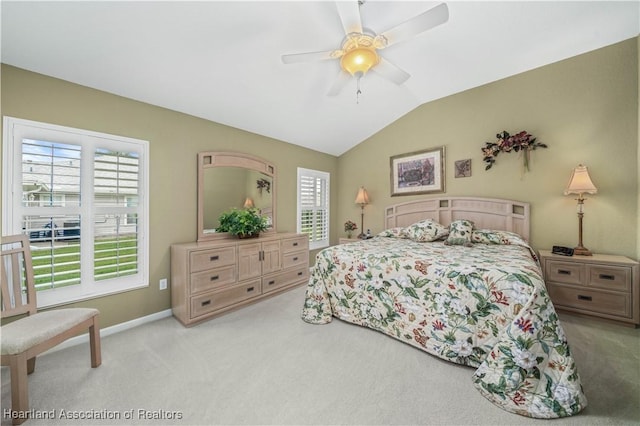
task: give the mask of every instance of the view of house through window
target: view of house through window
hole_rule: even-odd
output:
[[[302,168],[298,168],[298,175],[297,179],[298,187],[297,229],[298,233],[305,233],[309,235],[309,248],[314,249],[329,246],[329,207],[330,177],[329,173]]]
[[[147,262],[148,255],[147,218],[146,187],[146,170],[147,142],[5,117],[4,170],[3,180],[5,199],[3,205],[4,234],[24,233],[29,236],[39,306],[45,306],[148,285]]]

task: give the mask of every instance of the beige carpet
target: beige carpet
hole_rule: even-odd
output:
[[[184,328],[171,317],[103,338],[103,365],[97,369],[90,369],[88,344],[65,349],[39,357],[35,373],[29,379],[31,408],[41,415],[55,418],[31,419],[26,425],[163,424],[495,424],[508,425],[531,424],[576,425],[640,424],[640,330],[562,314],[563,323],[579,369],[590,406],[578,416],[552,421],[534,420],[506,412],[487,401],[473,387],[471,380],[473,369],[448,363],[374,331],[335,320],[329,325],[308,325],[299,319],[305,288],[301,287],[284,294],[189,329]],[[2,367],[2,409],[10,407],[10,387],[8,370]],[[86,416],[112,417],[105,419],[72,418]],[[2,424],[10,424],[3,414]]]

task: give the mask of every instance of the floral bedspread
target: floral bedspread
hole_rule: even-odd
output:
[[[553,418],[573,415],[581,411],[587,404],[573,357],[557,315],[545,287],[540,267],[534,253],[525,242],[514,234],[507,239],[497,238],[501,244],[475,244],[471,247],[445,245],[441,242],[419,243],[408,239],[377,237],[370,240],[330,247],[319,253],[309,281],[302,317],[304,321],[315,324],[327,324],[334,316],[345,321],[375,329],[446,360],[478,368],[473,375],[474,385],[486,398],[507,411],[536,418]]]

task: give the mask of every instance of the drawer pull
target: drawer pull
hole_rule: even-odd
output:
[[[565,275],[571,275],[571,271],[569,270],[564,270],[561,269],[557,270],[558,274]]]
[[[202,302],[201,301],[201,306],[206,306],[210,304],[211,304],[211,300],[207,300]]]
[[[579,295],[576,297],[580,300],[588,301],[592,301],[592,297],[590,296]]]
[[[295,242],[293,244],[294,247],[298,246],[298,244],[299,243]]]
[[[298,257],[294,257],[293,260],[293,261],[297,261],[298,259]]]
[[[219,279],[219,276],[217,275],[213,276],[210,278],[210,281],[214,281]]]
[[[217,255],[213,256],[211,256],[210,259],[210,261],[214,261],[219,260],[219,256]]]
[[[599,278],[605,280],[614,280],[615,278],[615,276],[610,274],[599,274]]]
[[[272,285],[275,284],[275,280],[272,280],[268,282],[268,285]]]
[[[299,276],[302,276],[303,274],[303,272],[301,271],[300,272],[299,271],[297,275]]]
[[[253,286],[248,288],[247,287],[247,292],[251,292],[254,291],[254,287]]]

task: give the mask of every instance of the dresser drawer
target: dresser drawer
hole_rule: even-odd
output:
[[[308,280],[308,266],[305,266],[281,273],[269,276],[270,277],[264,277],[262,283],[262,292],[265,293],[291,284],[297,281],[304,281]]]
[[[283,253],[285,253],[302,249],[308,250],[308,236],[304,236],[296,237],[297,238],[282,239],[282,247]]]
[[[228,247],[222,247],[209,250],[197,251],[191,253],[190,262],[191,271],[192,273],[228,265],[234,265],[236,262],[236,251],[235,246],[230,246]]]
[[[620,293],[609,293],[596,290],[558,285],[551,283],[547,283],[549,292],[554,304],[560,307],[564,306],[598,313],[614,315],[627,318],[631,318],[631,300],[628,294]]]
[[[632,268],[600,265],[588,265],[588,276],[589,278],[588,285],[595,288],[600,288],[610,290],[614,290],[627,292],[631,291],[631,269]]]
[[[282,263],[283,269],[298,266],[302,266],[304,265],[308,267],[308,251],[304,250],[306,251],[301,251],[288,253],[284,253],[282,257]]]
[[[191,274],[191,294],[214,289],[236,282],[236,266],[233,265],[228,266]]]
[[[584,277],[584,268],[583,264],[546,260],[545,277],[545,281],[552,281],[570,284],[581,285],[585,282]]]
[[[260,279],[241,284],[224,290],[210,292],[197,296],[191,298],[191,314],[192,318],[207,314],[217,310],[255,297],[261,294]]]

